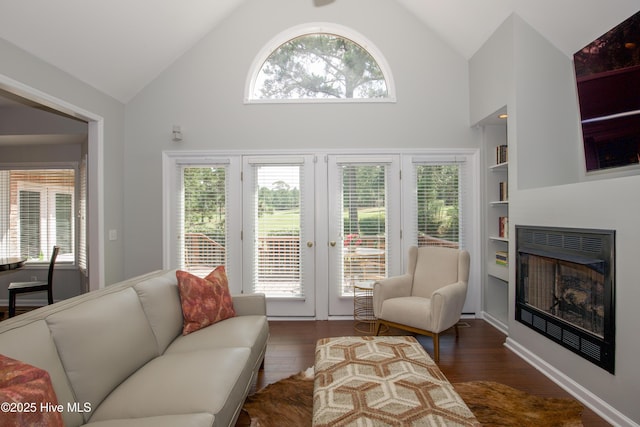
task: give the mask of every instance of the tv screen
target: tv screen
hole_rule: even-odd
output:
[[[640,11],[574,54],[574,63],[584,145],[585,162],[587,172],[633,165],[637,166],[640,162]]]

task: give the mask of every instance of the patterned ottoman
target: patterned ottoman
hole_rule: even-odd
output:
[[[313,417],[313,426],[480,426],[480,424],[443,374],[415,338],[408,336],[387,337],[383,336],[364,336],[360,337],[344,337],[320,339],[316,345]]]

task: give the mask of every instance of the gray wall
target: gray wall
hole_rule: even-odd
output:
[[[127,105],[125,188],[126,275],[130,276],[162,267],[161,154],[163,150],[220,149],[300,149],[419,147],[473,147],[474,143],[468,120],[468,74],[467,61],[444,44],[398,3],[381,0],[359,0],[339,1],[323,8],[314,8],[311,1],[281,0],[269,1],[249,0],[192,49],[166,70]],[[281,32],[298,25],[312,22],[331,22],[352,28],[375,44],[389,63],[397,88],[397,103],[250,105],[243,104],[245,82],[253,60],[266,43]],[[171,142],[172,124],[182,125],[184,140],[178,144]]]
[[[124,165],[123,161],[124,143],[124,107],[122,103],[104,94],[2,39],[0,39],[0,74],[8,78],[69,104],[103,118],[104,124],[103,156],[101,160],[104,165],[104,176],[101,178],[104,186],[103,215],[105,230],[114,229],[123,230],[123,187]],[[105,238],[104,248],[100,248],[100,252],[104,258],[104,284],[110,284],[124,279],[124,261],[123,240],[109,241]],[[91,236],[90,245],[96,245],[97,236]],[[93,266],[100,260],[92,259]]]
[[[582,397],[599,405],[606,402],[601,408],[606,411],[615,408],[609,415],[621,423],[628,418],[640,423],[640,410],[637,400],[640,372],[636,367],[640,345],[635,328],[640,321],[640,313],[637,309],[640,293],[637,276],[640,199],[636,196],[640,187],[640,176],[619,177],[615,174],[599,176],[597,180],[585,178],[581,161],[581,135],[571,58],[561,54],[520,18],[512,15],[499,30],[500,34],[513,33],[513,50],[507,49],[501,37],[493,37],[470,61],[470,77],[474,86],[471,99],[472,117],[480,118],[492,113],[495,106],[508,104],[509,112],[510,196],[509,211],[511,234],[515,225],[530,225],[616,229],[616,374],[612,375],[557,345],[514,320],[515,291],[515,262],[510,269],[509,316],[509,339],[514,347],[523,349],[551,375],[561,379],[568,387],[583,393]],[[503,64],[512,70],[512,80],[504,79],[505,87],[489,92],[496,84],[495,63]],[[509,257],[515,260],[514,243]],[[496,57],[502,51],[504,58]]]

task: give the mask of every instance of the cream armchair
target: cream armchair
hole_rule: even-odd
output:
[[[468,251],[442,247],[414,247],[409,248],[407,272],[403,275],[392,277],[375,282],[373,289],[373,306],[376,319],[376,335],[380,334],[381,326],[385,325],[433,337],[434,361],[439,361],[439,334],[454,326],[458,335],[457,323],[460,318],[466,297],[469,272],[470,257]]]

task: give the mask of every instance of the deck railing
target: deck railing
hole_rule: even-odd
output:
[[[258,265],[257,278],[260,283],[269,282],[300,282],[300,239],[296,236],[268,236],[258,238]],[[386,245],[384,237],[372,236],[362,236],[349,241],[345,249],[343,259],[343,278],[345,282],[352,282],[356,280],[374,280],[386,277]],[[226,248],[215,240],[202,233],[185,233],[185,268],[190,271],[201,272],[207,272],[219,265],[225,265],[227,259]],[[438,246],[458,248],[458,243],[423,235],[419,237],[419,246]],[[363,247],[370,251],[357,250]]]

